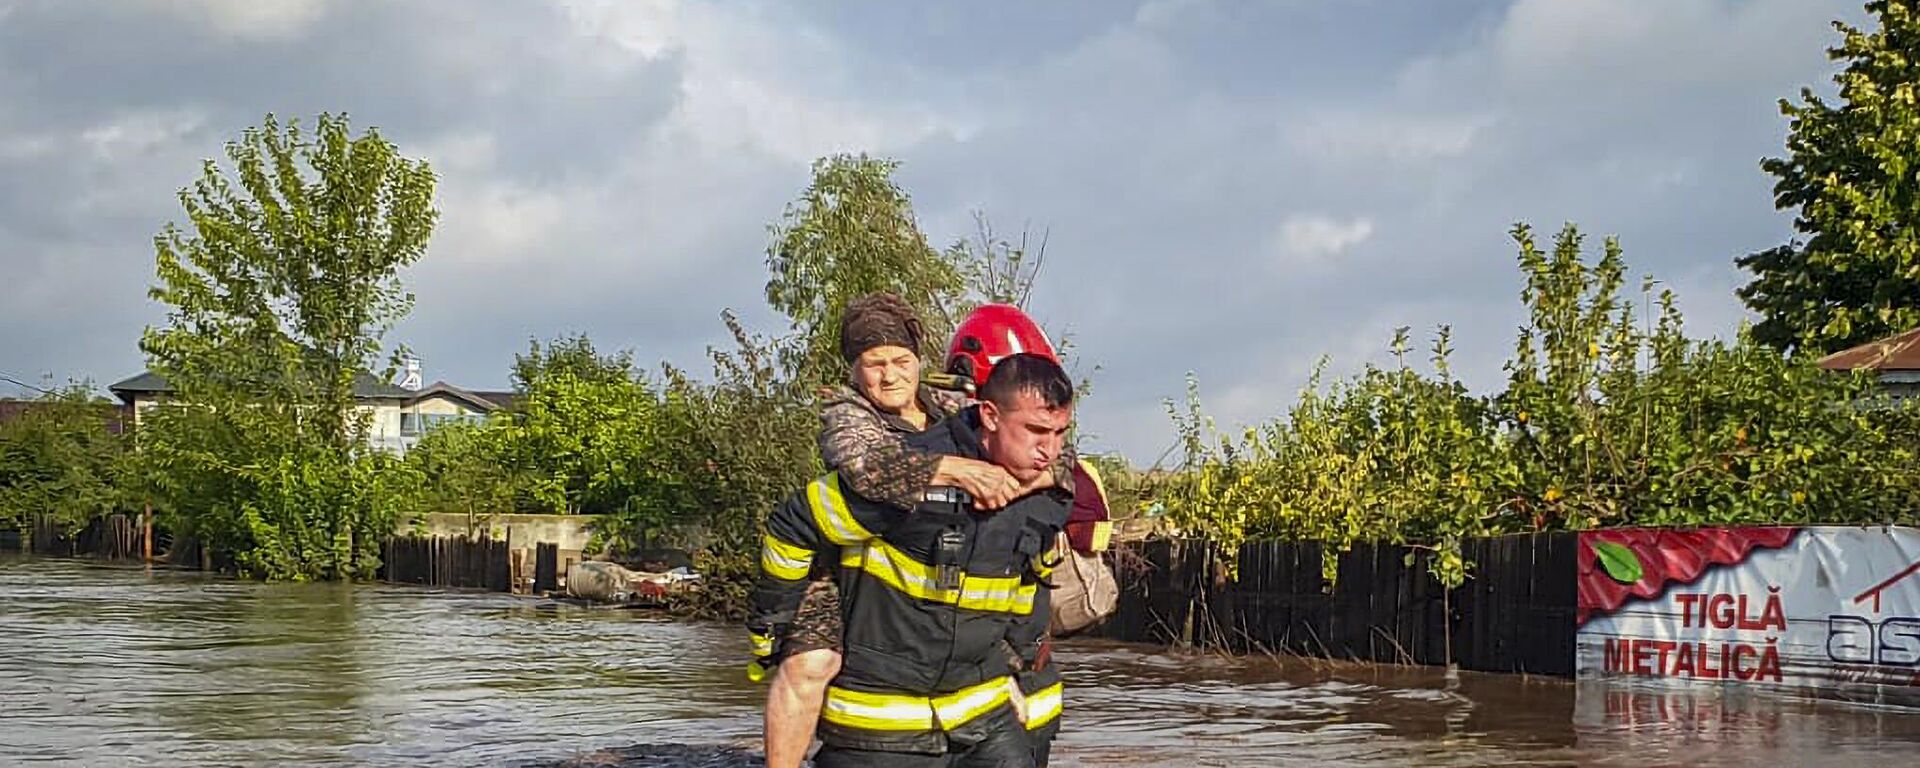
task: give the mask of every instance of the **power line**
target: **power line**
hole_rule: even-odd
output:
[[[0,381],[4,381],[51,396],[56,396],[58,393],[38,386],[27,383],[0,371]]]

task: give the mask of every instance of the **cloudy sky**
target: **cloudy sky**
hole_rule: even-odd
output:
[[[780,330],[761,299],[768,225],[805,184],[810,160],[837,151],[866,151],[901,159],[900,178],[936,246],[968,234],[977,210],[1008,232],[1027,226],[1051,235],[1034,311],[1055,333],[1070,334],[1097,391],[1081,412],[1096,445],[1149,464],[1173,439],[1162,405],[1193,371],[1222,427],[1281,413],[1323,354],[1337,374],[1383,358],[1393,327],[1454,325],[1461,371],[1475,387],[1495,386],[1521,314],[1508,227],[1522,220],[1549,234],[1566,221],[1621,238],[1632,266],[1677,288],[1694,334],[1729,334],[1743,318],[1733,257],[1786,240],[1790,219],[1774,210],[1759,159],[1780,153],[1785,129],[1775,101],[1809,85],[1830,92],[1832,19],[1862,20],[1853,0],[1330,0],[1005,3],[568,1],[0,0],[0,374],[109,383],[139,371],[138,333],[164,316],[148,299],[155,231],[180,214],[176,194],[228,140],[269,112],[298,117],[343,110],[437,168],[442,219],[428,257],[404,276],[419,302],[395,336],[424,356],[428,376],[475,388],[504,387],[511,358],[531,338],[586,331],[602,346],[701,368],[703,348],[725,340],[719,310],[732,306],[761,330]]]

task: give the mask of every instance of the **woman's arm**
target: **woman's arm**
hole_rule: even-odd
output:
[[[997,509],[1021,494],[1018,485],[1005,470],[989,463],[955,456],[943,456],[912,450],[897,432],[887,429],[875,412],[856,403],[842,401],[829,404],[821,410],[822,428],[819,439],[821,457],[830,470],[837,471],[848,488],[863,498],[910,510],[919,504],[928,486],[952,486],[967,491],[980,509]]]
[[[919,503],[925,490],[934,481],[942,457],[911,450],[899,435],[887,429],[875,412],[850,402],[835,402],[821,410],[822,428],[818,439],[822,459],[828,468],[839,473],[842,481],[859,496],[903,509],[911,509]]]

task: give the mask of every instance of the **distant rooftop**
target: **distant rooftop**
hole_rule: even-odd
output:
[[[415,392],[408,392],[409,404],[437,394],[461,400],[484,412],[488,412],[511,407],[517,399],[517,393],[509,391],[484,391],[468,390],[443,381],[437,381]]]
[[[143,371],[142,373],[111,385],[107,388],[123,401],[131,402],[134,396],[140,394],[165,393],[174,391],[164,378],[150,371]],[[357,375],[354,383],[353,394],[357,399],[388,399],[405,400],[413,397],[415,393],[363,372]]]
[[[1820,359],[1817,363],[1823,368],[1839,371],[1865,369],[1879,372],[1920,371],[1920,327],[1897,335],[1864,344],[1834,353]]]

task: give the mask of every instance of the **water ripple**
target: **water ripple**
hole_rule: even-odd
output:
[[[745,638],[734,626],[677,622],[629,611],[584,608],[504,595],[379,585],[266,585],[185,573],[0,555],[0,765],[529,765],[742,766],[757,743],[763,689],[744,681]],[[1070,683],[1056,766],[1243,766],[1276,758],[1331,765],[1794,765],[1902,763],[1920,741],[1915,714],[1709,695],[1592,688],[1558,681],[1269,659],[1174,654],[1099,642],[1073,642],[1056,654]]]

